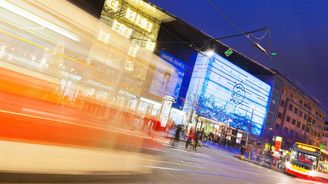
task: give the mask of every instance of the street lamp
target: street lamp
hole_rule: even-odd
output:
[[[208,57],[212,57],[215,53],[215,51],[213,50],[207,50],[205,53],[206,56]]]

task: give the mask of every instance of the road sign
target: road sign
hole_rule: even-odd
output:
[[[233,52],[233,51],[230,47],[229,49],[224,52],[224,53],[226,56],[226,57],[230,56]]]

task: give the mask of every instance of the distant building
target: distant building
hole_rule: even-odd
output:
[[[328,151],[328,121],[326,121],[324,127],[324,134],[321,140],[323,145],[325,146],[325,150]]]
[[[324,135],[324,129],[326,114],[322,109],[317,101],[312,97],[307,94],[301,89],[290,81],[285,77],[277,72],[270,103],[270,108],[267,119],[266,124],[266,136],[268,137],[276,135],[283,136],[286,147],[292,145],[295,141],[299,141],[319,146],[321,140]]]

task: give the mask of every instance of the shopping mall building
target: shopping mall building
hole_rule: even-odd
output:
[[[113,35],[117,34],[129,43],[125,55],[111,59],[115,52],[110,53],[106,52],[106,56],[101,56],[102,47],[93,48],[94,57],[104,57],[111,70],[116,72],[113,66],[120,68],[113,78],[116,82],[116,91],[112,92],[114,102],[125,108],[142,112],[147,115],[159,118],[164,127],[168,121],[178,124],[186,124],[190,127],[204,128],[209,131],[219,132],[228,125],[235,129],[256,135],[260,135],[267,115],[271,92],[271,87],[274,77],[274,72],[221,43],[180,19],[169,14],[159,8],[140,0],[105,0],[103,5],[93,5],[94,9],[90,8],[90,4],[86,7],[83,0],[70,0],[75,4],[97,17],[110,28],[99,32],[99,38],[104,41],[108,40],[110,46],[115,41]],[[229,49],[230,55],[224,54]],[[209,49],[214,52],[208,55]]]
[[[249,133],[255,135],[268,134],[287,135],[307,135],[313,141],[319,141],[322,136],[322,128],[325,114],[314,100],[280,74],[269,69],[225,45],[180,19],[151,4],[141,0],[105,0],[91,5],[82,0],[69,0],[74,4],[89,12],[108,27],[99,30],[98,39],[103,45],[95,44],[90,48],[89,55],[90,62],[99,61],[106,67],[108,87],[106,100],[122,108],[140,112],[147,116],[158,118],[164,127],[168,123],[184,124],[190,127],[205,128],[206,131],[212,131],[220,135],[224,130],[227,135],[236,135],[236,130],[242,133]],[[123,48],[119,53],[114,48],[115,43]]]

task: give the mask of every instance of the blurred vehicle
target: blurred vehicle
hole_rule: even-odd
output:
[[[286,173],[294,176],[309,179],[320,180],[326,180],[328,179],[327,175],[321,172],[319,172],[320,156],[321,151],[319,147],[314,146],[297,142],[296,142],[293,147],[291,151],[291,155],[289,161],[286,162],[285,167],[285,171]]]
[[[151,62],[155,59],[157,65],[163,64],[153,53],[144,51],[134,58],[127,55],[131,41],[114,32],[106,25],[66,1],[62,1],[55,6],[55,1],[14,1],[0,0],[0,148],[0,172],[70,173],[142,173],[149,172],[152,165],[158,162],[162,145],[158,136],[158,132],[160,124],[156,118],[156,109],[150,112],[150,107],[155,106],[142,97],[145,84],[150,82],[146,74],[155,68]],[[110,44],[104,41],[104,34],[110,34]]]

